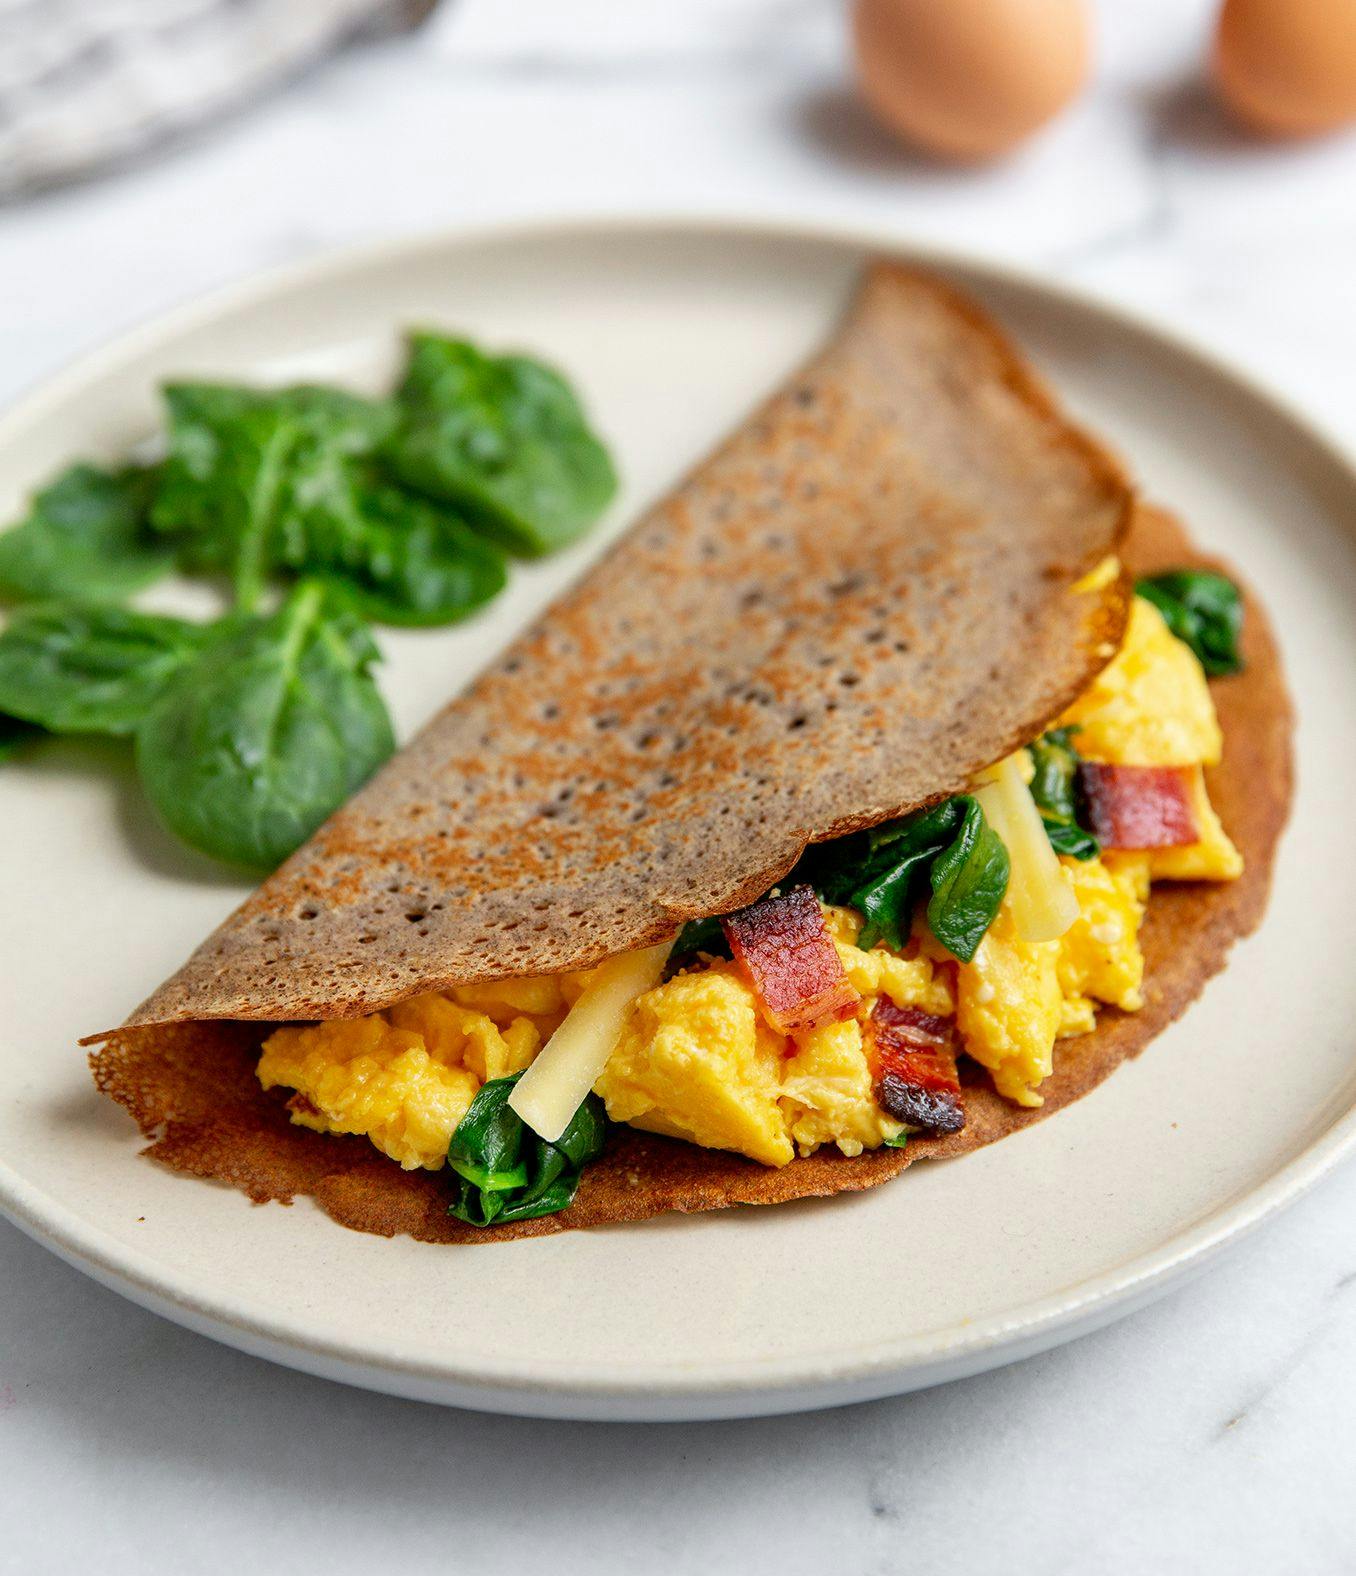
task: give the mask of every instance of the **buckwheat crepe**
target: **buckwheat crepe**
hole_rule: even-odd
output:
[[[310,1194],[342,1225],[442,1242],[494,1240],[735,1203],[769,1203],[875,1185],[918,1159],[958,1155],[1028,1125],[1084,1094],[1181,1012],[1261,914],[1291,791],[1290,709],[1266,616],[1248,598],[1244,674],[1212,686],[1227,744],[1223,765],[1208,774],[1211,796],[1247,863],[1238,882],[1157,889],[1145,921],[1146,1007],[1133,1016],[1106,1009],[1092,1034],[1061,1043],[1040,1111],[1012,1107],[983,1083],[967,1088],[963,1131],[849,1158],[825,1150],[774,1171],[735,1156],[616,1126],[566,1212],[480,1233],[450,1217],[440,1176],[400,1171],[362,1139],[321,1135],[291,1125],[280,1095],[261,1091],[252,1069],[270,1024],[359,1015],[449,985],[575,969],[673,935],[686,919],[727,912],[761,895],[792,867],[805,845],[879,823],[962,790],[975,772],[1033,738],[1083,690],[1120,644],[1133,574],[1202,562],[1170,516],[1137,505],[1120,465],[1068,420],[988,318],[944,284],[890,264],[875,265],[836,336],[266,883],[91,1058],[98,1085],[133,1114],[160,1162],[237,1186],[258,1201]],[[1071,588],[1113,554],[1125,567],[1095,591]]]

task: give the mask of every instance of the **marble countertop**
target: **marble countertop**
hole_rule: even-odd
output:
[[[807,1418],[655,1428],[522,1423],[397,1402],[293,1374],[217,1346],[132,1307],[0,1224],[0,1571],[223,1572],[246,1560],[263,1571],[504,1568],[544,1556],[553,1571],[803,1572],[1336,1572],[1356,1569],[1356,1168],[1348,1167],[1185,1289],[1093,1337],[995,1373],[922,1394]],[[1193,79],[1211,8],[1206,0],[1102,0],[1098,76],[1082,103],[1013,163],[980,172],[939,171],[876,132],[847,95],[838,0],[689,0],[681,7],[613,0],[459,0],[418,34],[352,49],[228,122],[109,177],[0,209],[0,400],[136,320],[228,279],[350,241],[503,216],[634,211],[851,218],[1020,260],[1182,325],[1287,393],[1337,435],[1356,443],[1356,141],[1283,148],[1251,143],[1224,124]]]

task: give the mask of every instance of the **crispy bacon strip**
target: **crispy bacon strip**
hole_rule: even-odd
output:
[[[1090,828],[1106,849],[1141,850],[1189,845],[1200,839],[1191,799],[1191,776],[1188,768],[1108,765],[1080,762],[1080,782],[1086,803]]]
[[[938,1135],[959,1132],[966,1122],[957,1069],[954,1018],[935,1015],[913,1007],[899,1007],[883,996],[875,1003],[869,1025],[869,1040],[876,1073],[876,1095],[882,1109],[911,1128]]]
[[[720,920],[735,959],[753,987],[766,1021],[780,1034],[799,1034],[852,1016],[861,998],[845,973],[836,949],[824,923],[823,911],[811,887],[799,886],[786,893],[763,899]]]

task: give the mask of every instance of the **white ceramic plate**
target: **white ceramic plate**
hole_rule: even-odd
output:
[[[924,1165],[865,1195],[458,1250],[347,1233],[310,1206],[254,1208],[233,1191],[171,1174],[141,1159],[128,1119],[92,1090],[76,1037],[121,1019],[243,895],[243,888],[177,848],[149,819],[121,750],[63,742],[0,774],[0,940],[9,988],[0,1033],[0,1205],[26,1230],[109,1286],[201,1332],[298,1368],[407,1396],[534,1415],[669,1419],[794,1410],[906,1390],[1028,1355],[1135,1308],[1295,1196],[1356,1142],[1356,983],[1345,955],[1356,926],[1356,819],[1350,812],[1356,684],[1356,480],[1349,462],[1263,392],[1169,336],[1090,301],[989,265],[929,256],[991,304],[1078,413],[1123,450],[1150,491],[1185,512],[1201,542],[1234,558],[1268,595],[1301,711],[1299,796],[1267,922],[1184,1019],[1094,1094],[1054,1119],[962,1161]],[[405,735],[826,332],[873,237],[733,227],[579,225],[453,236],[391,245],[277,274],[135,333],[36,392],[0,424],[0,519],[28,488],[70,456],[117,454],[152,430],[155,383],[167,375],[373,379],[389,371],[402,325],[440,323],[549,354],[576,376],[621,459],[627,487],[606,528],[564,558],[516,572],[510,592],[482,619],[454,633],[386,634],[385,686]],[[180,588],[159,601],[193,609],[203,598]]]

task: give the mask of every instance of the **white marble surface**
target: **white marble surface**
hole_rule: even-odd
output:
[[[1349,1168],[1187,1288],[1101,1334],[1001,1372],[925,1394],[805,1419],[660,1428],[529,1424],[399,1403],[294,1375],[215,1346],[131,1307],[0,1225],[0,1570],[227,1571],[508,1568],[534,1556],[558,1572],[1071,1572],[1335,1572],[1356,1570],[1356,1170]],[[1285,149],[1251,144],[1222,124],[1191,80],[1211,7],[1203,0],[1102,0],[1098,78],[1082,103],[1024,156],[991,172],[942,172],[892,147],[847,100],[837,0],[460,0],[421,35],[346,54],[249,113],[116,176],[0,211],[0,398],[134,321],[226,279],[350,240],[509,214],[652,210],[851,216],[1017,258],[1183,324],[1285,390],[1339,435],[1356,442],[1356,140]]]

